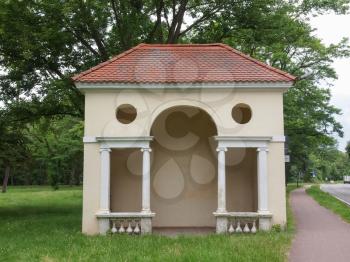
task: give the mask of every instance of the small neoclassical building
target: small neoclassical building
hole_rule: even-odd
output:
[[[74,77],[75,84],[85,95],[84,175],[83,192],[83,232],[87,234],[124,233],[149,233],[153,230],[190,229],[214,230],[218,233],[251,232],[258,230],[269,230],[273,224],[286,225],[284,150],[283,93],[292,86],[295,78],[284,72],[269,66],[222,44],[164,45],[154,45],[140,44],[134,48]]]

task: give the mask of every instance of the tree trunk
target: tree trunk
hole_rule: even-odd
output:
[[[5,175],[3,181],[2,189],[2,193],[6,193],[7,189],[8,181],[10,174],[10,166],[6,166],[5,171]]]

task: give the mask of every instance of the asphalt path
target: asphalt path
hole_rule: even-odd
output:
[[[350,262],[350,224],[346,223],[338,216],[327,209],[321,206],[306,193],[304,188],[295,190],[291,194],[291,204],[296,222],[297,233],[292,245],[289,258],[290,262]]]

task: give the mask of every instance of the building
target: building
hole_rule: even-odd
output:
[[[293,84],[295,77],[262,63],[223,44],[159,45],[140,44],[116,57],[74,77],[75,84],[85,95],[84,178],[83,201],[83,232],[89,234],[105,233],[109,230],[116,232],[151,233],[152,229],[173,228],[197,228],[216,229],[216,233],[263,230],[269,230],[273,224],[286,225],[284,151],[283,94]]]

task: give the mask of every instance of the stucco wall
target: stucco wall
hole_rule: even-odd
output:
[[[105,92],[90,91],[85,93],[86,110],[85,115],[85,136],[148,136],[150,133],[150,128],[154,120],[162,111],[173,106],[183,105],[196,106],[203,109],[213,118],[218,129],[218,135],[253,136],[264,136],[279,135],[283,134],[283,130],[282,91],[257,91],[217,90],[204,90],[162,90],[158,91],[154,90],[144,90],[138,91],[134,90],[124,91],[103,91]],[[115,109],[122,104],[132,104],[138,110],[138,116],[135,121],[127,125],[119,123],[115,117]],[[252,108],[252,120],[248,124],[240,125],[233,121],[231,114],[232,107],[239,103],[246,103]]]
[[[160,113],[169,108],[180,105],[196,106],[206,111],[214,121],[217,128],[218,135],[241,136],[283,136],[283,96],[281,91],[265,90],[234,91],[224,90],[165,90],[121,91],[90,91],[85,94],[86,99],[85,122],[85,136],[128,136],[149,136],[151,125]],[[245,157],[240,164],[232,166],[228,163],[238,161],[234,159],[241,153],[239,149],[227,151],[227,207],[229,211],[254,211],[257,205],[256,186],[256,153],[254,149],[245,150]],[[122,162],[126,166],[129,155],[134,152],[133,157],[135,161],[130,161],[133,172],[141,172],[141,154],[137,151],[128,150],[122,151],[113,150],[111,157],[111,209],[118,211],[139,211],[141,203],[141,179],[135,175],[129,175],[130,169],[122,167]],[[203,209],[208,212],[216,209],[217,201],[216,175],[211,184],[201,191],[194,185],[187,197],[187,202],[179,201],[176,205],[169,201],[159,200],[155,191],[151,191],[151,205],[152,211],[159,212],[159,216],[154,219],[154,225],[159,226],[189,226],[189,220],[198,218],[197,215],[184,217],[178,212],[178,217],[166,211],[175,209],[196,213],[193,209],[188,209],[190,201],[204,206],[198,212]],[[99,148],[97,144],[86,144],[84,148],[84,190],[83,213],[83,232],[93,234],[98,232],[98,225],[95,217],[99,204],[99,181],[100,169]],[[285,200],[283,143],[279,142],[269,143],[268,164],[269,188],[269,208],[273,215],[273,223],[285,224],[286,220]],[[115,111],[118,105],[127,103],[131,104],[139,111],[135,121],[127,125],[119,123],[115,118]],[[239,103],[246,103],[252,108],[252,118],[249,123],[242,125],[235,123],[231,116],[232,107]],[[154,142],[152,156],[153,161],[152,170],[152,177],[157,171],[157,164],[170,157],[162,152],[162,148]],[[190,158],[194,151],[190,151],[179,155],[177,160],[184,169],[188,168]],[[199,221],[199,225],[213,225],[215,219],[211,216]],[[216,152],[205,155],[216,168]],[[128,200],[119,201],[125,194]],[[205,142],[198,145],[205,148]],[[130,191],[129,185],[135,187]]]

